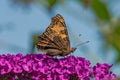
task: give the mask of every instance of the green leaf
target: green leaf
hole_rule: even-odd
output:
[[[100,20],[104,20],[109,21],[110,19],[110,15],[108,10],[106,4],[105,4],[99,0],[92,0],[92,5],[91,6],[93,10],[96,14]]]
[[[110,45],[112,45],[112,47],[116,49],[117,53],[116,63],[119,62],[120,62],[120,25],[119,24],[117,25],[112,29],[111,28],[111,33],[106,36],[106,41],[109,42]]]
[[[52,7],[56,4],[57,0],[48,0],[49,6]]]
[[[118,54],[117,57],[117,61],[115,62],[120,62],[120,24],[118,24],[116,28],[115,26],[114,36],[113,34],[114,38],[113,39],[115,40],[113,40],[115,44],[114,45],[115,49],[116,48]]]

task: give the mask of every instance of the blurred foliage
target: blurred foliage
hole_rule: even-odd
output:
[[[28,6],[36,0],[11,0],[13,4],[14,3],[16,5],[18,5],[27,7]]]
[[[31,53],[34,53],[35,51],[35,46],[38,42],[38,34],[34,33],[33,33],[31,37],[31,41],[32,40],[30,44],[31,49],[30,50]],[[32,46],[31,47],[31,45],[32,45]]]
[[[78,0],[83,3],[85,7],[91,7],[91,8],[95,13],[98,18],[98,19],[103,20],[109,21],[110,19],[110,14],[107,8],[107,5],[102,2],[100,1],[102,0]]]
[[[116,21],[111,21],[113,20],[113,16],[112,16],[110,11],[108,9],[108,5],[101,0],[76,0],[74,1],[78,1],[78,2],[83,4],[86,8],[90,8],[94,13],[96,16],[97,23],[100,30],[101,34],[102,35],[107,46],[111,46],[115,48],[118,54],[116,55],[118,55],[116,61],[116,62],[120,62],[120,24],[119,19],[116,19]],[[13,3],[18,4],[24,5],[28,5],[32,3],[36,3],[42,5],[49,11],[53,11],[55,6],[61,3],[67,2],[69,0],[64,1],[66,0],[12,0]],[[35,43],[36,45],[36,36],[38,35],[34,35],[33,38],[32,48],[33,50]],[[107,28],[106,30],[106,26],[107,24]]]
[[[47,8],[48,8],[49,11],[50,9],[50,12],[55,5],[56,5],[58,0],[47,0],[48,4]]]
[[[44,6],[49,12],[53,12],[52,11],[55,6],[56,5],[60,3],[63,3],[65,1],[63,0],[12,0],[12,3],[16,5],[19,5],[24,8],[29,8],[32,3],[39,3],[39,4]]]
[[[105,35],[106,41],[108,41],[108,45],[112,45],[116,50],[118,54],[116,62],[120,62],[120,23],[115,26],[111,28],[110,32]]]
[[[93,10],[97,17],[97,21],[99,21],[96,23],[100,24],[98,26],[100,27],[100,31],[102,35],[103,36],[106,43],[105,44],[110,47],[111,46],[115,48],[118,54],[116,55],[118,55],[116,61],[116,62],[120,62],[120,42],[119,44],[120,40],[120,28],[119,19],[115,21],[112,21],[112,17],[109,10],[108,9],[108,5],[103,2],[100,0],[80,0],[84,5],[85,7],[87,3],[88,5],[89,3],[89,7]],[[101,24],[102,22],[102,26]],[[105,28],[107,27],[107,29]],[[108,48],[107,46],[106,48]],[[107,26],[106,25],[107,23]]]
[[[99,0],[92,0],[92,5],[91,6],[93,10],[98,17],[99,19],[109,21],[110,19],[110,14],[107,8],[107,5],[102,2]]]

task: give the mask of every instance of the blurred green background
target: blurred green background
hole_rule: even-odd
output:
[[[120,0],[0,0],[0,50],[0,54],[5,54],[9,53],[14,54],[21,53],[25,54],[32,53],[38,53],[35,47],[35,45],[37,42],[37,36],[43,32],[47,28],[50,23],[51,19],[51,17],[55,16],[57,13],[61,14],[64,18],[67,26],[70,38],[71,44],[73,47],[78,44],[82,43],[86,41],[90,41],[89,43],[82,45],[81,45],[77,47],[78,49],[73,54],[77,56],[81,56],[86,58],[91,61],[92,65],[98,62],[104,63],[108,63],[113,64],[113,66],[112,71],[118,75],[120,76]]]

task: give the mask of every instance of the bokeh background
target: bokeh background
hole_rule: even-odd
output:
[[[89,60],[90,60],[93,65],[94,65],[98,62],[102,63],[106,63],[113,64],[112,71],[119,76],[120,76],[120,0],[0,0],[0,54],[9,54],[7,53],[14,54],[21,53],[25,54],[34,53],[41,53],[36,51],[35,45],[37,42],[37,36],[43,32],[47,28],[51,21],[51,17],[52,17],[59,13],[60,14],[64,17],[68,30],[70,38],[71,46],[75,47],[76,45],[81,44],[83,45],[81,45],[77,46],[77,50],[73,53],[75,56],[79,56],[84,57]],[[85,41],[90,41],[89,43],[83,44],[81,43],[87,42]]]

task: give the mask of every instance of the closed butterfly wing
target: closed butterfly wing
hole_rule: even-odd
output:
[[[37,45],[38,50],[43,52],[50,53],[52,53],[50,55],[48,54],[50,56],[56,56],[54,55],[58,56],[57,55],[63,53],[57,49],[60,48],[54,44],[53,41],[52,41],[49,39],[43,34],[38,37],[39,39],[39,41]],[[56,53],[57,53],[58,54],[56,54]]]
[[[63,56],[67,55],[71,52],[75,50],[74,48],[70,48],[70,43],[68,34],[67,30],[63,17],[59,14],[56,15],[56,16],[52,18],[52,21],[48,28],[47,28],[43,34],[39,36],[39,41],[37,45],[37,47],[38,49],[47,53],[47,55],[54,56],[58,55]]]

